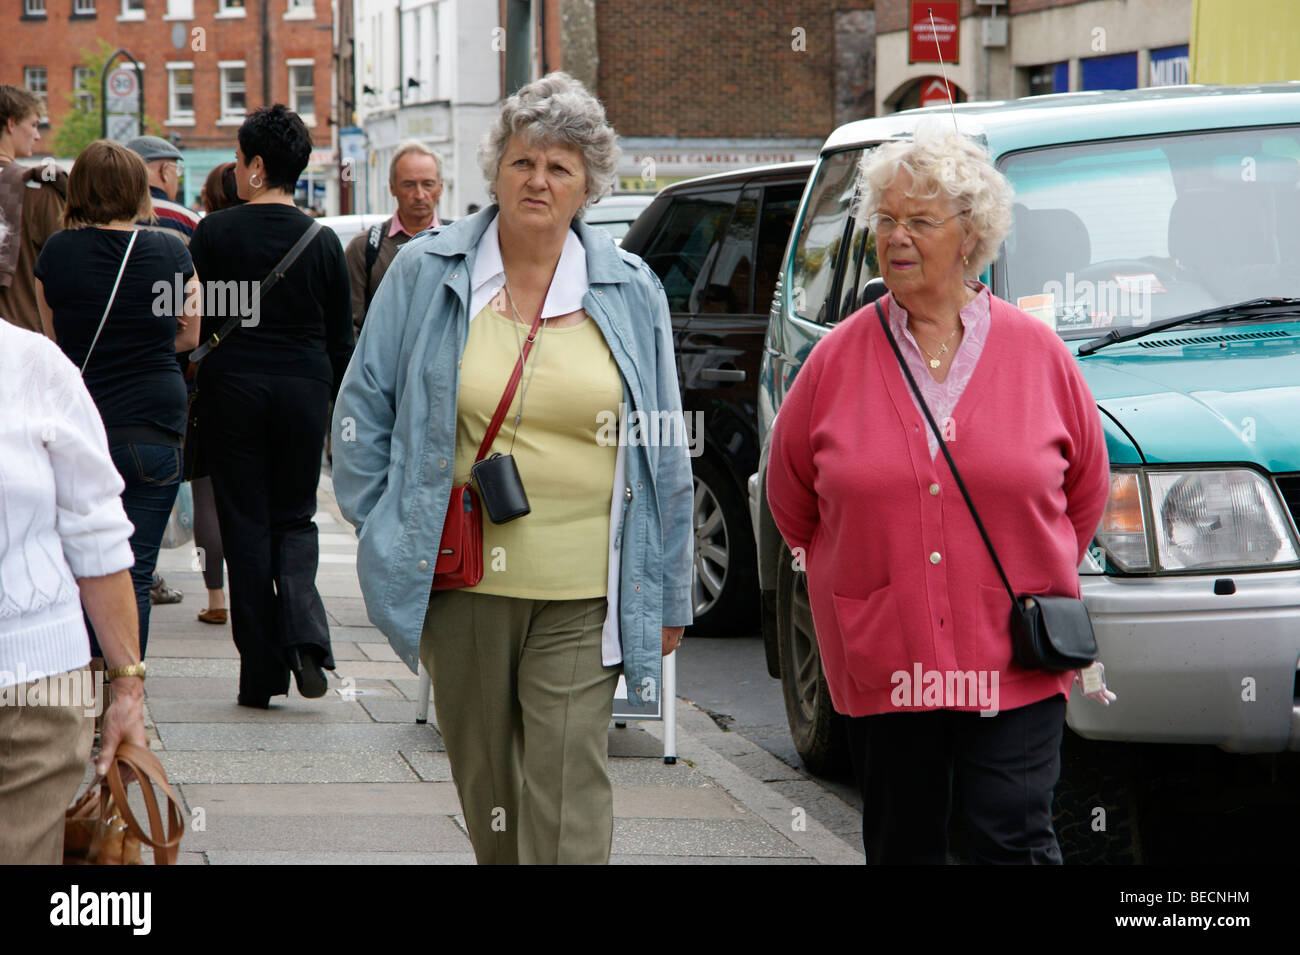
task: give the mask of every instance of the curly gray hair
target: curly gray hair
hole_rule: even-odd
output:
[[[477,157],[480,168],[486,179],[488,194],[496,201],[494,185],[507,144],[512,135],[521,134],[530,144],[559,145],[574,148],[583,155],[589,197],[577,214],[580,219],[586,208],[612,191],[616,180],[616,166],[621,153],[614,130],[606,120],[604,108],[582,83],[565,72],[557,70],[527,85],[506,100],[500,113],[478,146]]]
[[[969,212],[968,227],[978,240],[963,269],[967,279],[976,278],[995,257],[1012,224],[1012,187],[1003,174],[994,167],[986,150],[939,119],[927,119],[918,124],[912,139],[887,143],[865,154],[859,166],[861,200],[856,213],[859,222],[865,223],[878,209],[883,194],[889,188],[900,169],[906,169],[912,177],[911,195],[920,198],[932,198],[942,195]]]

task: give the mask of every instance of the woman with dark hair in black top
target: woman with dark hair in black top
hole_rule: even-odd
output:
[[[201,337],[206,342],[229,318],[239,314],[242,322],[200,363],[198,376],[205,459],[210,469],[230,585],[230,620],[241,663],[238,703],[266,709],[271,696],[287,694],[290,671],[303,697],[321,697],[328,687],[323,669],[334,669],[327,619],[315,582],[319,556],[317,530],[313,520],[329,403],[337,390],[353,349],[348,276],[342,249],[332,230],[321,229],[261,301],[258,287],[313,222],[293,204],[293,190],[310,156],[311,136],[297,115],[280,104],[254,110],[239,129],[235,173],[242,204],[202,218],[189,249],[204,283],[206,305]]]

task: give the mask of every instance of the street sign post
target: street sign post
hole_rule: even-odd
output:
[[[103,138],[123,143],[145,132],[144,116],[143,75],[140,65],[132,55],[122,47],[112,53],[106,61],[101,76],[101,134]],[[125,64],[112,68],[120,57],[130,61],[130,68]]]

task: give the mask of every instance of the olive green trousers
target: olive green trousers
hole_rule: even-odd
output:
[[[476,858],[479,864],[604,864],[609,862],[613,827],[612,787],[607,774],[607,734],[620,667],[602,666],[601,633],[606,613],[606,598],[543,601],[444,590],[432,596],[423,626],[420,656],[432,677],[435,711]]]

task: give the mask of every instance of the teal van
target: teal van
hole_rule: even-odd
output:
[[[874,239],[853,217],[856,171],[863,154],[886,140],[909,136],[919,119],[937,115],[985,145],[1014,188],[1014,229],[984,278],[994,293],[1050,324],[1075,353],[1099,406],[1112,468],[1111,501],[1079,573],[1116,704],[1106,709],[1075,694],[1068,707],[1068,727],[1085,740],[1211,745],[1236,754],[1300,751],[1300,542],[1300,82],[1243,87],[1188,87],[1056,95],[915,110],[844,125],[827,139],[798,210],[772,307],[759,378],[760,466],[749,482],[769,672],[782,680],[795,747],[812,770],[821,772],[844,762],[843,731],[822,678],[806,588],[767,511],[764,479],[771,423],[805,356],[826,331],[879,294]]]

